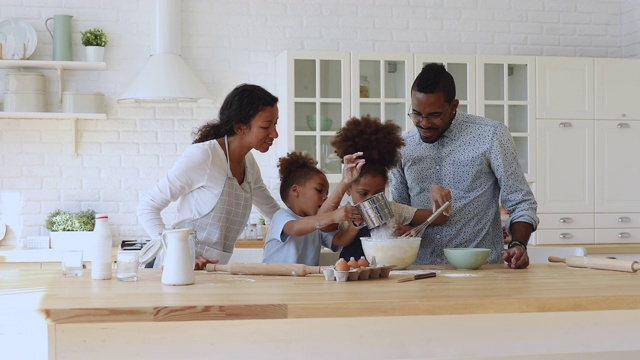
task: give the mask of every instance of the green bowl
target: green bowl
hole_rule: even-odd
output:
[[[327,131],[331,129],[332,123],[332,119],[326,116],[321,116],[321,131]],[[311,114],[307,116],[307,123],[310,130],[315,131],[316,129],[316,116],[315,114]]]
[[[485,248],[445,248],[444,251],[445,256],[449,263],[459,270],[474,270],[485,264],[492,250]]]

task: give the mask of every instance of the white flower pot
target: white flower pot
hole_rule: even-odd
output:
[[[104,47],[96,46],[86,46],[85,48],[87,61],[90,62],[103,62],[104,60]]]
[[[50,232],[50,246],[52,249],[69,250],[81,250],[84,252],[88,252],[92,247],[92,236],[93,232],[85,231],[63,231],[59,232]]]

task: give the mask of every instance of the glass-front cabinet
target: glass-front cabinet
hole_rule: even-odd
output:
[[[477,56],[476,61],[477,71],[478,115],[502,122],[507,126],[514,140],[518,155],[518,161],[528,181],[533,181],[535,177],[535,143],[532,139],[535,132],[535,57],[511,56]]]
[[[325,172],[330,182],[339,181],[341,172],[341,161],[335,154],[334,148],[330,144],[336,132],[350,115],[350,65],[348,52],[287,51],[281,54],[277,59],[278,73],[279,118],[278,156],[285,156],[287,152],[295,150],[309,152],[318,162],[318,167]]]
[[[386,121],[390,120],[398,124],[404,133],[410,123],[407,115],[410,103],[410,84],[408,80],[412,79],[413,63],[413,55],[406,53],[397,54],[389,53],[351,53],[351,73],[352,115],[360,117],[366,115]]]

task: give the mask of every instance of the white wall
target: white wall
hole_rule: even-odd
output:
[[[192,130],[214,115],[224,96],[240,82],[253,82],[275,92],[275,56],[287,49],[340,50],[482,54],[593,56],[609,57],[640,56],[638,36],[639,10],[636,0],[334,0],[313,1],[293,0],[182,0],[182,54],[215,98],[214,106],[122,106],[115,102],[153,50],[155,2],[150,0],[0,0],[0,18],[22,18],[28,20],[38,31],[39,45],[32,59],[50,59],[52,41],[44,26],[44,20],[55,14],[73,14],[75,59],[84,60],[79,31],[91,27],[103,27],[111,38],[106,53],[107,71],[78,71],[65,73],[65,90],[104,91],[108,100],[108,120],[82,120],[78,122],[79,158],[71,157],[70,120],[0,119],[0,217],[13,228],[4,244],[14,241],[13,237],[48,234],[42,225],[47,214],[55,208],[74,210],[91,208],[110,215],[114,235],[131,237],[146,236],[134,217],[137,201],[167,170],[190,142]],[[276,197],[278,192],[275,151],[257,156],[268,184]],[[50,111],[57,111],[53,95],[56,84],[53,71],[44,71],[48,81]]]

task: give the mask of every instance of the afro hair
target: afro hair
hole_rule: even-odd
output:
[[[400,159],[400,149],[405,143],[401,136],[401,128],[396,124],[389,120],[383,123],[377,118],[373,118],[368,115],[359,118],[351,117],[337,133],[331,144],[336,150],[337,155],[342,158],[347,155],[359,152],[363,152],[362,158],[365,159],[367,164],[374,163],[383,167],[388,171],[396,165],[397,165]]]
[[[281,184],[280,187],[280,195],[282,200],[286,202],[290,188],[294,185],[303,185],[308,180],[311,175],[318,174],[324,175],[324,173],[316,167],[317,163],[308,153],[304,152],[294,151],[279,159],[278,165]]]

